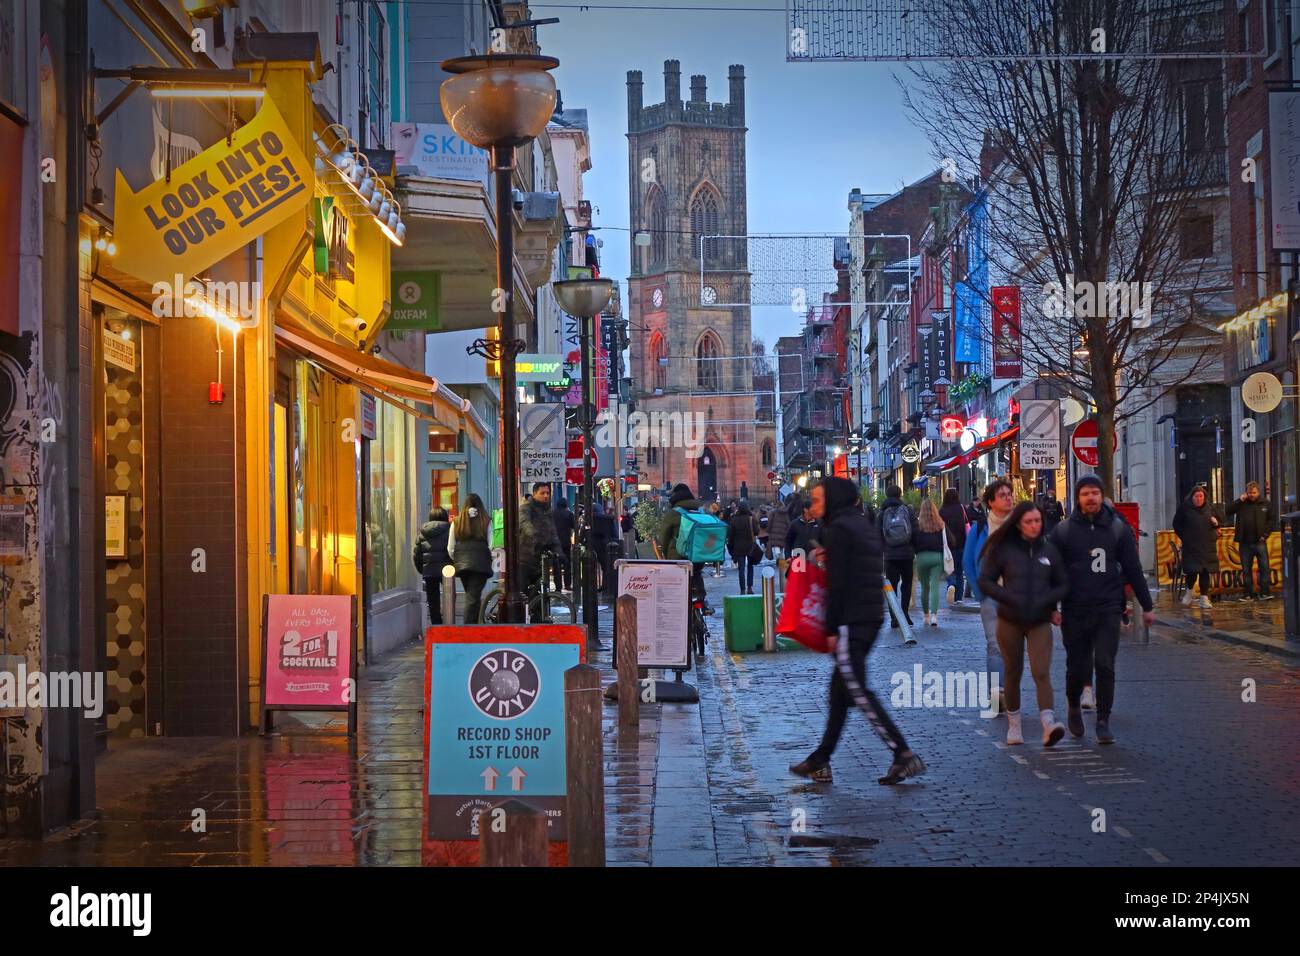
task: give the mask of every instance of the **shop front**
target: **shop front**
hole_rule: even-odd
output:
[[[336,161],[348,143],[315,107],[310,84],[324,76],[315,33],[250,36],[234,52],[235,67],[248,67],[263,95],[213,112],[196,103],[175,111],[160,141],[186,142],[188,153],[165,152],[162,169],[131,170],[128,143],[159,120],[152,110],[134,118],[124,107],[114,163],[123,171],[103,208],[87,207],[81,228],[83,285],[97,331],[97,453],[103,505],[97,537],[105,559],[101,646],[112,692],[103,732],[125,736],[239,733],[255,725],[261,697],[263,596],[270,594],[356,595],[360,604],[358,655],[368,655],[418,634],[423,623],[418,584],[409,556],[417,509],[417,427],[423,420],[460,426],[464,403],[426,375],[372,354],[390,311],[390,249],[401,241],[400,214],[390,196],[371,203]],[[243,182],[220,197],[205,194],[213,182]],[[205,234],[214,215],[222,227]]]

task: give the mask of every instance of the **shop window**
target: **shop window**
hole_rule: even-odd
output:
[[[382,404],[377,410],[376,438],[370,442],[370,494],[368,528],[372,594],[399,587],[406,583],[413,537],[424,520],[410,499],[409,463],[407,436],[410,419],[404,413]]]
[[[455,431],[440,425],[430,425],[428,431],[428,452],[433,453],[455,453],[460,452],[459,431]]]

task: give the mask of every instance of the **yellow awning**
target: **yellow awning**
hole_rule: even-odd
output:
[[[316,362],[340,378],[373,391],[393,404],[452,429],[464,428],[472,441],[481,451],[485,446],[487,426],[468,401],[435,379],[423,374],[323,337],[303,327],[282,310],[274,330],[278,341]],[[426,416],[401,404],[406,400],[430,405],[432,415]]]

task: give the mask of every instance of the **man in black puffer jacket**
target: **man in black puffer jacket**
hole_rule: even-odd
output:
[[[1067,725],[1076,738],[1084,735],[1080,695],[1096,667],[1096,735],[1099,744],[1112,744],[1115,739],[1108,726],[1115,692],[1115,662],[1119,644],[1121,617],[1126,603],[1124,585],[1130,585],[1143,610],[1146,625],[1154,623],[1153,604],[1141,566],[1135,536],[1125,519],[1103,501],[1102,483],[1095,475],[1080,477],[1075,490],[1076,502],[1071,515],[1054,529],[1049,538],[1064,559],[1070,590],[1062,602],[1060,625],[1067,656],[1066,696],[1068,704]]]
[[[879,632],[884,616],[882,545],[879,533],[860,508],[858,487],[847,479],[832,476],[813,489],[812,515],[823,523],[820,533],[822,548],[813,554],[823,559],[827,567],[826,632],[836,636],[836,667],[831,678],[829,715],[821,744],[807,759],[789,768],[796,774],[820,782],[831,782],[830,758],[840,737],[850,705],[857,704],[891,752],[894,760],[880,784],[893,784],[926,771],[923,762],[913,753],[881,702],[866,685],[865,660]]]

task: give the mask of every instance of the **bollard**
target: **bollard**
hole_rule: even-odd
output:
[[[455,586],[456,572],[454,565],[447,564],[442,569],[442,617],[445,624],[456,625],[456,590]]]
[[[632,595],[624,595],[618,598],[616,606],[616,660],[620,727],[635,727],[639,725],[639,677],[637,659],[637,601]]]
[[[895,620],[903,631],[904,645],[912,645],[916,643],[911,627],[903,613],[901,606],[890,582],[885,579],[883,587],[886,600]]]
[[[479,833],[479,866],[484,867],[544,867],[548,866],[547,849],[547,819],[544,813],[531,805],[512,799],[482,811],[478,819]]]
[[[761,588],[763,607],[763,648],[765,652],[773,652],[777,650],[775,630],[776,616],[775,606],[776,586],[774,569],[770,567],[763,567]]]
[[[579,664],[565,671],[566,795],[565,819],[568,836],[569,866],[600,867],[605,866],[605,823],[601,685],[599,671],[591,665]]]
[[[617,592],[617,584],[616,563],[620,558],[621,542],[616,540],[608,542],[606,560],[603,566],[604,576],[604,593],[608,599],[615,599]]]

